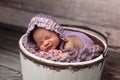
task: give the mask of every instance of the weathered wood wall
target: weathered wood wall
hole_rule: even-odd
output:
[[[25,21],[25,23],[27,19],[30,19],[25,17],[30,17],[33,15],[31,14],[23,13],[24,11],[30,13],[41,13],[39,12],[50,14],[58,17],[65,18],[82,22],[88,23],[90,24],[103,26],[108,27],[116,28],[120,29],[119,24],[120,26],[120,21],[119,23],[120,17],[120,1],[118,0],[48,0],[29,0],[0,0],[0,8],[4,8],[3,9],[0,9],[0,13],[2,14],[0,17],[4,15],[6,15],[7,16],[3,18],[6,18],[10,20],[9,18],[13,18],[12,21],[16,20],[18,16],[19,21],[23,21],[21,23]],[[8,7],[11,9],[5,8],[2,7]],[[13,10],[13,13],[10,13],[11,10]],[[21,12],[19,12],[15,10],[19,10]],[[6,13],[3,12],[6,11]]]
[[[27,27],[28,24],[31,18],[38,13],[44,13],[52,15],[56,17],[56,20],[60,23],[67,24],[82,25],[87,26],[98,31],[102,33],[107,37],[108,41],[109,49],[109,53],[108,51],[109,56],[106,63],[105,68],[104,74],[110,79],[108,80],[119,80],[120,78],[120,38],[119,33],[120,35],[120,0],[0,0],[0,22],[3,23],[12,24],[17,26],[26,27]],[[9,27],[13,28],[12,26]]]

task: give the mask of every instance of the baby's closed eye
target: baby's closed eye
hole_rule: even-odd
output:
[[[47,36],[46,35],[45,40],[50,38],[52,36]]]
[[[39,41],[38,43],[37,41],[37,46],[40,46],[43,42],[44,41]]]

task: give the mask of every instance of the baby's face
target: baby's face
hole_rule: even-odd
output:
[[[35,42],[36,42],[38,47],[39,47],[41,51],[46,51],[46,52],[53,49],[57,48],[58,44],[59,46],[60,40],[57,34],[56,33],[45,29],[39,28],[37,28],[33,33],[33,38]]]

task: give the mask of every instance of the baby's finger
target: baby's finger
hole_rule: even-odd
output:
[[[46,52],[42,51],[40,51],[39,54],[40,56],[44,56]]]

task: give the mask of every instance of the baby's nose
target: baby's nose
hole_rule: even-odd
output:
[[[48,41],[43,41],[42,45],[40,47],[41,50],[44,51],[49,51],[51,49],[52,45],[52,43]]]
[[[50,43],[51,42],[45,41],[44,42],[44,46],[47,47]]]
[[[52,42],[48,41],[45,41],[44,44],[44,48],[48,49],[49,48],[52,46]]]

